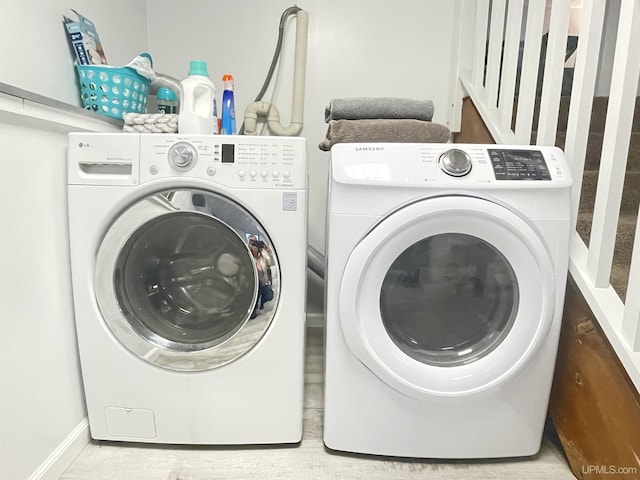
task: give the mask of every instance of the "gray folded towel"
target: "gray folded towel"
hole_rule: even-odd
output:
[[[379,97],[353,97],[349,98],[344,98],[332,99],[329,104],[325,109],[325,122],[336,120],[377,119],[404,119],[402,118],[431,121],[434,113],[434,103],[430,100],[417,100],[405,98]]]
[[[445,143],[450,141],[451,135],[449,128],[442,124],[412,119],[365,119],[363,120],[333,120],[329,122],[326,137],[319,145],[320,150],[329,151],[334,144],[341,143]]]

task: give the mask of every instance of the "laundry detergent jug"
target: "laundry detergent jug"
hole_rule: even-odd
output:
[[[181,100],[178,121],[178,132],[182,134],[218,134],[218,127],[216,101],[216,89],[208,74],[206,61],[198,60],[191,60],[189,74],[180,84],[180,96]]]

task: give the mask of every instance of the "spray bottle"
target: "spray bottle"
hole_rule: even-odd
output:
[[[232,75],[226,74],[222,77],[222,79],[224,86],[222,102],[221,123],[221,134],[228,134],[232,135],[236,134],[236,121],[234,99],[234,84]]]

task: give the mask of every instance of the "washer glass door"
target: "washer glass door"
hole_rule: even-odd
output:
[[[528,223],[505,207],[483,199],[460,196],[450,196],[422,200],[403,207],[379,222],[352,251],[343,274],[339,298],[340,320],[346,342],[359,360],[389,385],[406,394],[418,398],[427,395],[449,396],[470,394],[489,388],[514,374],[543,342],[552,322],[555,297],[555,277],[549,255],[539,236]]]
[[[219,367],[243,355],[257,343],[271,323],[278,299],[279,272],[277,258],[269,237],[257,220],[242,206],[221,195],[195,189],[161,192],[141,199],[121,213],[105,234],[97,255],[95,287],[98,304],[105,321],[113,333],[124,346],[144,360],[162,367],[182,371],[198,371]]]

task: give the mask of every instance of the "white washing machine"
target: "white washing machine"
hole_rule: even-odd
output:
[[[324,441],[333,450],[394,456],[444,458],[491,458],[533,455],[540,449],[560,330],[568,262],[571,176],[562,152],[558,148],[438,144],[340,144],[332,147],[327,240],[326,347]]]
[[[253,444],[294,443],[301,440],[302,428],[307,225],[307,148],[304,138],[144,134],[105,134],[73,133],[69,135],[68,199],[73,288],[78,339],[91,434],[94,439],[187,444]]]

